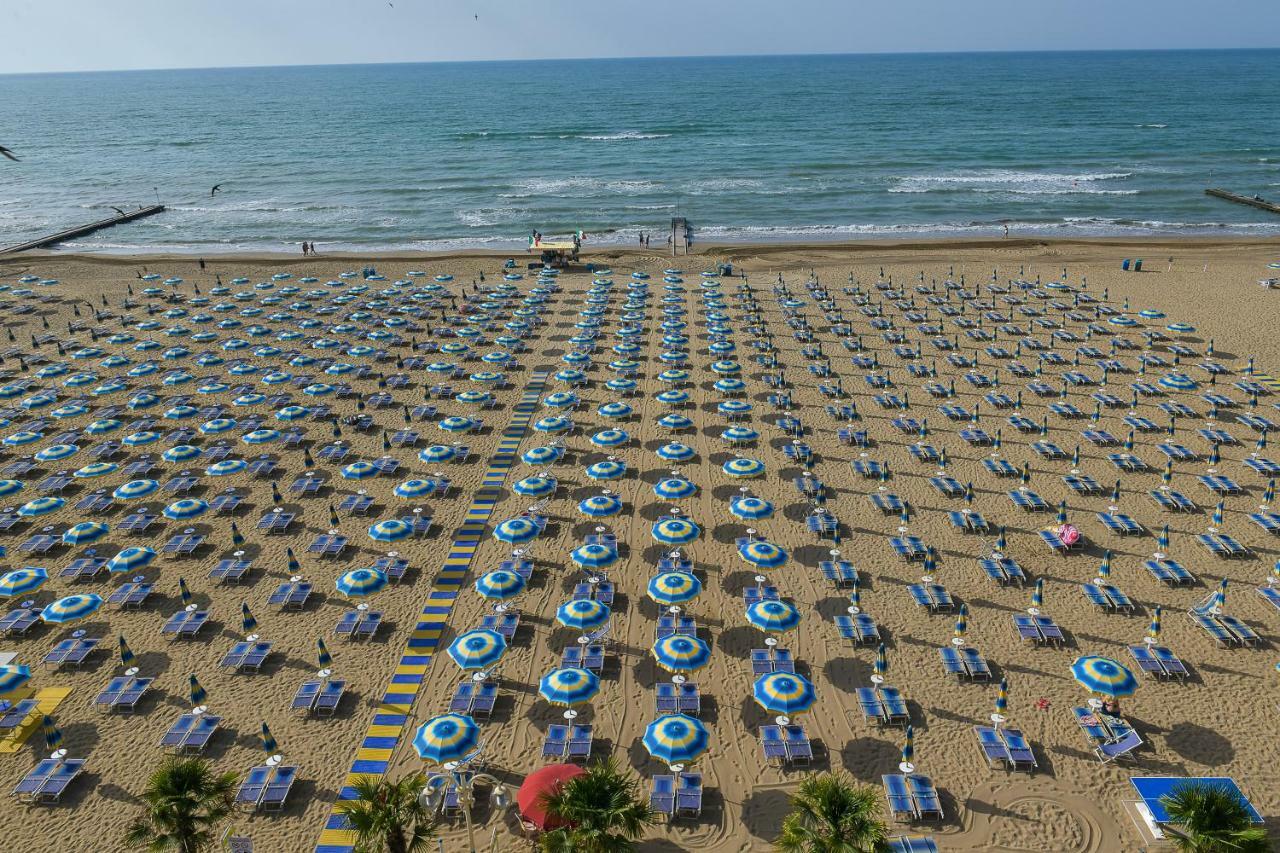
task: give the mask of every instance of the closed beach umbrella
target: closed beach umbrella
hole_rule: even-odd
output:
[[[787,715],[801,713],[810,709],[816,701],[816,692],[812,683],[806,678],[798,674],[781,672],[774,672],[761,675],[754,682],[752,694],[758,705],[768,712]]]
[[[507,651],[507,643],[504,637],[495,631],[484,629],[477,629],[459,635],[448,647],[447,653],[459,667],[465,670],[483,670],[497,663]]]
[[[579,502],[578,511],[590,517],[609,517],[621,513],[624,507],[623,501],[615,495],[597,495],[585,499]]]
[[[108,561],[107,566],[110,573],[120,573],[137,570],[149,564],[156,556],[156,552],[148,546],[133,546],[120,551]]]
[[[66,596],[46,606],[40,613],[41,620],[48,623],[61,624],[76,620],[92,614],[98,610],[103,603],[102,597],[92,593],[85,593]]]
[[[258,625],[257,621],[246,602],[242,602],[241,613],[242,611],[242,632],[246,635],[252,634]]]
[[[770,542],[759,540],[744,543],[739,548],[739,554],[746,562],[761,568],[776,568],[785,564],[788,559],[788,554],[784,549]]]
[[[189,674],[189,696],[190,702],[193,707],[198,707],[204,704],[207,700],[208,696],[207,692],[200,683],[195,674]]]
[[[609,607],[601,602],[589,599],[576,599],[564,603],[557,609],[556,618],[559,623],[567,627],[582,630],[588,630],[605,624],[611,616],[611,611]]]
[[[119,657],[122,666],[126,668],[132,667],[136,661],[136,656],[129,646],[124,635],[122,633],[118,638]]]
[[[874,674],[882,676],[887,672],[888,665],[887,658],[887,650],[884,643],[878,644],[876,659],[874,663]]]
[[[747,607],[746,614],[747,621],[754,626],[765,632],[785,632],[798,626],[800,622],[800,613],[794,606],[787,602],[774,600],[763,600],[755,602]]]
[[[323,638],[317,638],[316,642],[317,650],[317,660],[319,667],[326,668],[332,666],[332,657],[327,647]]]
[[[31,592],[41,587],[48,579],[48,573],[46,569],[38,567],[28,567],[9,571],[0,577],[0,597],[12,597]]]
[[[1219,500],[1215,506],[1212,516],[1212,524],[1216,527],[1220,527],[1224,524],[1225,504],[1225,500]]]
[[[962,603],[959,608],[954,628],[954,634],[955,638],[964,640],[967,630],[968,609],[966,604]]]
[[[346,572],[337,578],[335,585],[337,591],[348,597],[354,597],[371,595],[383,589],[388,584],[388,579],[385,573],[375,568],[357,568]]]
[[[652,654],[657,664],[666,671],[677,673],[688,673],[701,668],[709,663],[711,652],[709,645],[699,637],[683,634],[676,634],[658,639],[652,647]]]
[[[471,716],[448,713],[430,718],[418,728],[413,739],[413,747],[421,759],[438,764],[442,764],[463,758],[477,748],[480,742],[481,729]]]
[[[701,530],[697,524],[682,518],[668,518],[659,521],[653,525],[651,533],[655,541],[665,544],[675,545],[691,543],[699,537]]]
[[[485,574],[478,578],[475,583],[476,590],[483,598],[501,600],[511,598],[523,591],[527,583],[522,576],[514,572],[503,569],[499,569]]]
[[[162,511],[165,517],[174,520],[183,520],[197,517],[205,513],[209,508],[208,503],[200,499],[185,498],[170,504]]]
[[[581,546],[570,553],[570,559],[577,565],[584,568],[605,568],[616,562],[620,558],[617,549],[600,543],[594,543]]]
[[[699,720],[682,714],[673,714],[660,717],[648,725],[643,736],[643,744],[652,757],[669,765],[690,763],[706,751],[709,743],[709,732]]]
[[[661,573],[650,578],[646,590],[649,597],[659,604],[668,606],[680,604],[696,598],[702,592],[702,585],[699,579],[691,573],[674,571]]]
[[[368,528],[368,536],[375,541],[397,541],[406,537],[412,532],[411,526],[405,522],[398,519],[390,519],[377,522]]]
[[[499,523],[495,528],[492,535],[496,540],[513,544],[518,544],[533,541],[541,532],[537,524],[528,518],[522,517],[515,517]]]
[[[562,706],[570,706],[589,702],[600,690],[600,680],[596,674],[581,668],[572,667],[554,669],[541,678],[539,684],[539,695],[550,704]]]
[[[1228,586],[1228,579],[1223,577],[1214,593],[1214,597],[1212,607],[1215,611],[1221,611],[1225,605],[1225,597]]]
[[[1002,678],[999,684],[994,708],[996,714],[1003,715],[1007,712],[1008,704],[1008,686],[1007,679]]]
[[[1157,541],[1157,548],[1162,552],[1167,551],[1169,547],[1169,525],[1165,524],[1162,528]]]
[[[1137,679],[1127,668],[1113,659],[1095,655],[1079,656],[1071,666],[1071,672],[1076,682],[1092,693],[1113,698],[1120,698],[1132,695],[1138,688]]]
[[[184,578],[179,577],[178,580],[180,599],[184,607],[190,605],[192,601],[192,595]]]
[[[60,747],[63,738],[62,733],[58,727],[53,716],[47,714],[42,717],[41,727],[46,749],[51,752],[56,750]]]
[[[1044,592],[1044,578],[1038,578],[1032,592],[1031,601],[1032,608],[1039,608],[1043,606]]]
[[[268,725],[265,721],[261,723],[260,734],[260,742],[263,750],[270,755],[274,755],[278,749],[277,741],[269,729]]]
[[[1147,632],[1148,636],[1154,641],[1158,640],[1161,630],[1162,607],[1156,606],[1153,612],[1151,621]]]
[[[76,524],[64,531],[61,538],[65,544],[76,545],[91,543],[105,536],[109,531],[109,526],[104,523],[92,521],[84,521]]]

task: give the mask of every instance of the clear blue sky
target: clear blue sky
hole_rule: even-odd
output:
[[[320,0],[1,0],[0,73],[140,68],[718,54],[1280,47],[1280,0],[821,0],[529,0],[389,0]]]

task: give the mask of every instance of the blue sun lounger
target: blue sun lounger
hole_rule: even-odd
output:
[[[917,817],[915,806],[913,801],[904,776],[899,774],[884,774],[882,780],[889,811],[892,817],[896,819],[913,820]]]
[[[931,819],[942,820],[945,816],[937,791],[929,777],[918,774],[912,774],[905,777],[914,806],[916,816],[921,819]]]
[[[888,853],[938,853],[939,848],[933,838],[929,836],[893,836],[888,839]]]
[[[653,777],[650,795],[650,808],[657,814],[664,815],[669,819],[673,817],[675,812],[675,775],[662,774]]]
[[[294,766],[278,766],[273,776],[266,786],[257,807],[265,811],[279,811],[283,809],[296,778],[298,768]]]
[[[303,710],[310,713],[321,690],[321,680],[310,680],[302,682],[291,701],[291,710]]]
[[[1184,662],[1168,648],[1164,646],[1154,645],[1151,650],[1154,655],[1160,663],[1168,676],[1186,680],[1190,673]]]
[[[910,715],[908,705],[897,688],[887,685],[880,685],[876,691],[881,701],[884,711],[885,722],[890,725],[907,725],[910,721]]]
[[[271,776],[272,768],[267,766],[258,766],[251,769],[241,783],[235,795],[234,801],[237,806],[249,806],[256,811]]]
[[[767,762],[783,762],[787,760],[787,751],[780,726],[772,725],[760,726],[760,736],[763,756]]]

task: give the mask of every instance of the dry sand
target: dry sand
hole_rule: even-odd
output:
[[[948,819],[930,830],[945,850],[1130,850],[1140,842],[1123,807],[1130,775],[1229,775],[1237,778],[1264,815],[1280,812],[1274,745],[1277,612],[1253,592],[1277,557],[1275,542],[1247,520],[1266,481],[1242,466],[1255,436],[1224,413],[1223,424],[1242,440],[1219,466],[1250,491],[1227,502],[1226,530],[1254,550],[1252,560],[1217,561],[1193,541],[1209,524],[1207,514],[1166,517],[1144,496],[1159,474],[1126,475],[1122,508],[1152,531],[1169,522],[1174,555],[1203,579],[1195,588],[1168,590],[1140,568],[1155,539],[1113,537],[1093,517],[1110,502],[1071,495],[1060,479],[1070,465],[1035,460],[1024,438],[1004,423],[1004,457],[1033,463],[1032,487],[1053,505],[1065,496],[1090,545],[1067,559],[1051,556],[1034,534],[1050,518],[1023,515],[1003,494],[1014,485],[982,470],[983,452],[967,447],[842,292],[850,273],[871,292],[881,269],[904,289],[954,273],[973,285],[990,279],[1087,277],[1089,292],[1198,326],[1186,342],[1200,350],[1212,337],[1220,360],[1235,368],[1252,354],[1260,371],[1274,370],[1279,296],[1256,285],[1280,250],[1274,243],[995,242],[990,244],[704,247],[691,259],[612,251],[585,257],[611,266],[620,285],[634,268],[650,271],[658,298],[662,267],[688,270],[693,407],[697,460],[678,466],[702,491],[682,505],[704,532],[690,549],[706,591],[690,608],[714,650],[711,666],[697,674],[712,748],[698,763],[708,789],[703,818],[653,828],[642,850],[765,850],[787,809],[787,794],[805,773],[764,764],[755,732],[770,717],[751,701],[749,652],[761,636],[744,621],[741,592],[755,574],[733,551],[745,527],[725,511],[736,486],[718,468],[729,455],[721,440],[696,294],[696,271],[730,259],[749,274],[774,333],[818,461],[814,472],[838,493],[829,505],[847,527],[842,553],[863,571],[863,608],[875,617],[889,646],[889,678],[911,702],[917,764],[941,789]],[[468,441],[480,462],[446,468],[459,487],[450,498],[424,501],[438,522],[430,539],[396,543],[413,567],[406,582],[375,599],[390,623],[374,643],[343,644],[329,633],[346,602],[332,590],[335,576],[386,551],[363,535],[367,524],[406,504],[391,493],[405,475],[344,482],[323,462],[338,495],[365,487],[382,508],[341,525],[358,548],[340,561],[301,559],[321,599],[302,613],[278,613],[265,599],[287,572],[283,548],[301,549],[327,524],[329,496],[285,502],[306,524],[294,537],[261,537],[251,522],[272,503],[267,482],[240,475],[207,486],[250,490],[242,520],[256,572],[244,586],[214,586],[207,570],[231,548],[227,519],[205,516],[193,524],[214,543],[194,559],[158,560],[149,571],[165,599],[136,613],[105,608],[80,626],[112,648],[122,632],[157,686],[135,715],[101,715],[89,703],[118,665],[101,654],[80,671],[36,672],[35,687],[68,686],[74,691],[56,712],[70,753],[89,759],[89,772],[55,808],[0,805],[13,848],[111,851],[138,810],[134,800],[161,756],[158,739],[187,702],[187,673],[197,672],[226,728],[207,752],[220,769],[242,771],[261,761],[257,730],[264,719],[303,778],[282,815],[236,817],[235,826],[265,851],[311,849],[471,493],[532,368],[559,364],[590,276],[572,272],[496,408],[482,415],[496,429]],[[748,454],[766,462],[769,475],[750,484],[780,510],[757,528],[793,554],[775,581],[804,614],[801,626],[783,639],[817,686],[819,703],[803,720],[818,749],[812,770],[837,768],[873,785],[896,767],[902,732],[863,724],[852,695],[869,677],[875,652],[840,641],[831,620],[849,604],[816,570],[830,546],[805,533],[801,503],[744,329],[729,303],[761,440]],[[877,485],[854,477],[844,448],[770,291],[780,271],[799,298],[876,443],[868,458],[888,460],[895,474],[888,487],[917,507],[910,531],[940,548],[940,579],[969,609],[969,638],[1010,684],[1010,717],[1033,741],[1041,769],[1032,777],[989,770],[969,729],[991,713],[995,686],[957,684],[942,674],[936,651],[952,637],[953,617],[917,610],[904,588],[920,574],[895,558],[888,541],[900,522],[873,509],[866,496]],[[653,712],[653,683],[666,678],[650,658],[657,608],[643,593],[658,552],[648,527],[670,503],[655,498],[651,486],[672,467],[652,453],[668,438],[657,426],[657,300],[647,324],[648,352],[625,457],[633,473],[619,485],[628,510],[611,525],[628,548],[611,574],[620,592],[612,627],[619,646],[598,699],[578,719],[596,725],[597,755],[612,754],[643,778],[664,770],[639,743]],[[576,512],[576,500],[599,491],[582,474],[590,434],[606,424],[594,407],[612,398],[597,367],[569,445],[580,452],[554,469],[563,486],[549,506],[554,526],[528,548],[540,565],[534,584],[518,600],[525,624],[502,666],[503,698],[485,732],[490,770],[515,782],[538,765],[541,737],[561,712],[537,698],[537,682],[577,634],[555,624],[554,612],[578,579],[567,554],[594,525]],[[1046,586],[1045,609],[1070,635],[1063,649],[1023,647],[1013,634],[1009,616],[1028,605],[1029,589],[995,587],[976,567],[980,540],[952,534],[944,512],[962,504],[939,497],[926,482],[936,466],[914,463],[906,448],[916,440],[894,430],[803,289],[811,270],[831,288],[846,315],[910,394],[915,417],[929,417],[932,444],[949,452],[951,476],[978,489],[974,508],[1009,530],[1009,553]],[[1127,661],[1124,645],[1139,640],[1157,603],[1165,607],[1163,639],[1194,671],[1187,684],[1147,681],[1124,708],[1146,741],[1136,766],[1104,767],[1093,757],[1069,710],[1086,698],[1067,670],[1076,655],[1096,652]],[[364,260],[215,257],[202,274],[191,258],[102,258],[28,255],[0,262],[0,284],[29,272],[63,281],[42,311],[62,339],[74,299],[107,297],[115,311],[140,267],[209,287],[216,273],[260,280],[279,270],[330,278]],[[335,719],[305,719],[287,711],[296,685],[315,670],[314,639],[324,634],[351,692]],[[1224,577],[1231,579],[1228,608],[1264,637],[1259,650],[1217,648],[1183,613]],[[238,634],[240,601],[248,601],[276,652],[261,675],[230,675],[216,665]],[[184,577],[218,622],[196,642],[169,642],[159,637],[160,616],[178,609],[177,576]],[[496,280],[500,256],[380,257],[375,265],[392,279],[416,267],[469,282],[480,269]],[[1136,615],[1106,615],[1087,603],[1076,586],[1092,577],[1104,547],[1115,551],[1113,579],[1140,606]],[[442,711],[461,674],[443,654],[432,663],[413,711],[414,725]],[[38,626],[27,638],[0,641],[32,666],[68,629]],[[476,624],[487,606],[467,583],[443,641]],[[9,567],[28,564],[13,551],[32,528],[81,520],[70,507],[6,534]],[[1,756],[13,785],[45,750],[37,733],[15,756]],[[1193,480],[1205,463],[1179,465],[1173,484],[1209,509],[1215,500]],[[1082,470],[1108,487],[1117,477],[1102,451],[1085,445]],[[1049,438],[1071,451],[1085,424],[1051,417]],[[360,459],[383,455],[378,432],[345,432]],[[509,548],[485,538],[469,578],[494,567]],[[393,758],[392,775],[424,768],[405,737]],[[505,491],[493,523],[524,510],[530,500]],[[1136,453],[1158,469],[1160,436],[1140,437]],[[21,346],[40,322],[30,315],[7,319]],[[1182,421],[1178,441],[1203,452],[1194,421]],[[102,555],[136,542],[115,531],[96,547]],[[445,849],[466,849],[458,822],[447,826]],[[508,825],[497,831],[497,850],[520,848]],[[1026,416],[1038,421],[1047,403],[1027,392]],[[417,372],[399,398],[420,400],[423,375]],[[306,468],[297,449],[281,458],[291,475]],[[1121,273],[1124,257],[1144,257],[1146,272]],[[1005,417],[983,404],[983,426],[992,432]],[[61,548],[42,562],[57,570],[76,549]],[[981,393],[958,381],[959,402],[971,407]],[[39,594],[43,604],[67,587],[55,577]],[[373,415],[389,427],[401,423],[397,406]],[[407,471],[437,470],[398,450]],[[1123,438],[1122,409],[1101,424]],[[937,358],[941,381],[962,374]],[[317,446],[330,440],[327,429],[310,426]],[[484,840],[497,822],[479,810]],[[1274,415],[1273,397],[1263,397],[1258,413]],[[1012,395],[1018,384],[1003,370],[1003,391]],[[1086,391],[1072,394],[1080,409],[1091,410]],[[532,471],[518,463],[506,485]],[[1227,380],[1218,390],[1242,400]],[[440,432],[426,424],[424,445]],[[332,401],[345,414],[355,402]],[[521,449],[544,442],[530,434]]]

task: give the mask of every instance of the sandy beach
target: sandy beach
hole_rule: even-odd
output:
[[[594,756],[612,755],[644,781],[667,770],[640,743],[654,716],[654,683],[670,680],[650,654],[660,609],[644,592],[664,548],[649,530],[675,504],[703,530],[686,550],[705,589],[686,609],[712,650],[710,665],[694,674],[711,747],[696,763],[706,786],[702,815],[652,827],[640,850],[767,850],[787,809],[787,794],[806,773],[839,769],[870,785],[897,769],[902,729],[864,723],[854,693],[868,684],[877,649],[840,639],[835,623],[850,602],[817,568],[833,546],[859,570],[862,610],[874,617],[888,650],[888,679],[909,701],[917,768],[938,786],[946,818],[896,826],[903,833],[931,834],[945,851],[1138,850],[1141,840],[1125,807],[1131,775],[1234,776],[1264,816],[1280,813],[1274,745],[1280,612],[1256,593],[1280,554],[1276,539],[1251,522],[1268,479],[1245,466],[1258,435],[1235,418],[1250,409],[1237,383],[1251,357],[1257,372],[1279,376],[1280,292],[1259,288],[1280,243],[1200,241],[1010,241],[728,246],[700,245],[691,257],[584,247],[583,260],[610,267],[615,290],[563,462],[549,468],[561,487],[547,502],[548,530],[525,547],[537,566],[529,588],[514,600],[522,623],[500,667],[500,699],[483,729],[487,771],[514,784],[542,764],[542,739],[564,710],[539,699],[538,684],[580,633],[556,624],[555,612],[584,578],[568,555],[599,522],[578,513],[577,502],[602,490],[582,470],[606,455],[587,439],[608,426],[628,430],[627,476],[612,483],[626,509],[604,522],[619,538],[622,558],[607,574],[617,590],[602,690],[575,721],[594,726]],[[323,398],[337,416],[370,415],[372,429],[342,428],[350,454],[338,465],[317,456],[333,439],[328,424],[305,418],[300,446],[240,444],[241,430],[191,440],[203,448],[226,439],[234,458],[271,454],[280,475],[203,477],[206,461],[156,464],[161,483],[183,468],[199,476],[192,498],[238,489],[240,511],[166,523],[139,537],[115,528],[139,504],[157,511],[173,499],[165,491],[100,514],[113,530],[91,546],[103,557],[135,544],[158,545],[189,527],[208,540],[193,556],[159,558],[143,571],[157,592],[143,609],[104,608],[73,625],[39,625],[0,644],[32,669],[31,689],[70,688],[54,712],[70,755],[87,759],[86,771],[54,807],[0,803],[13,849],[117,850],[172,720],[189,707],[187,675],[196,673],[223,725],[204,753],[222,770],[244,772],[264,759],[257,735],[264,720],[300,777],[281,813],[237,813],[231,824],[263,851],[313,850],[485,471],[535,374],[559,371],[593,275],[578,267],[559,276],[560,287],[485,410],[425,395],[431,374],[395,363],[411,356],[407,339],[371,371],[409,377],[402,388],[348,375],[352,396]],[[372,265],[391,282],[415,270],[453,276],[448,293],[501,282],[505,255],[267,256],[139,257],[31,253],[0,259],[0,301],[36,310],[4,317],[18,351],[32,353],[31,335],[52,335],[34,350],[54,362],[91,343],[89,305],[108,313],[96,327],[172,345],[162,329],[191,320],[163,315],[182,303],[144,296],[140,272],[178,278],[184,301],[240,276],[256,284],[281,273],[325,280]],[[1115,356],[1136,372],[1069,391],[1085,418],[1060,418],[1028,386],[1074,369],[1100,376],[1092,357],[1071,364],[1076,346],[1107,347],[1102,337],[1054,344],[1067,363],[1021,379],[982,350],[1013,339],[976,343],[932,306],[928,317],[988,374],[999,368],[999,388],[975,388],[883,292],[889,286],[926,307],[918,287],[958,282],[985,301],[991,283],[1059,281],[1135,318],[1145,308],[1165,315],[1116,332],[1140,345]],[[815,747],[809,767],[778,766],[763,759],[757,730],[773,718],[753,701],[750,654],[764,636],[745,621],[743,595],[758,573],[736,554],[748,525],[726,511],[743,484],[778,509],[754,528],[792,557],[767,577],[801,613],[800,626],[779,638],[817,689],[815,708],[799,717]],[[1147,678],[1122,707],[1144,742],[1128,764],[1101,765],[1071,711],[1089,696],[1070,676],[1075,657],[1099,653],[1136,668],[1125,646],[1141,642],[1155,606],[1164,607],[1161,639],[1191,670],[1185,682]],[[1133,450],[1151,469],[1122,475],[1080,432],[1098,426],[1125,440],[1127,405],[1089,422],[1095,390],[1128,399],[1143,352],[1141,330],[1188,322],[1196,331],[1166,336],[1196,352],[1179,366],[1201,383],[1197,390],[1144,399],[1137,412],[1165,427],[1158,403],[1178,399],[1197,413],[1179,420],[1176,435],[1138,433]],[[736,482],[721,471],[734,452],[724,442],[698,277],[719,262],[735,266],[721,284],[752,416],[760,440],[740,452],[766,464],[765,477]],[[455,687],[467,678],[442,650],[492,609],[471,584],[511,552],[485,530],[388,764],[390,776],[428,769],[409,745],[416,725],[446,710]],[[955,617],[915,606],[906,588],[921,577],[890,548],[902,522],[868,500],[882,485],[913,507],[907,532],[938,549],[937,580],[968,609],[968,638],[995,670],[990,683],[959,683],[942,671],[938,649],[951,643]],[[39,557],[18,546],[47,525],[57,532],[89,517],[73,505],[87,493],[132,479],[119,472],[66,487],[67,506],[4,531],[4,570],[44,565],[52,578],[33,597],[41,606],[72,591],[106,594],[122,581],[116,574],[74,584],[56,574],[85,548],[62,545]],[[939,465],[916,462],[908,448],[921,441],[947,452],[946,474],[976,490],[971,508],[1008,533],[1007,549],[1031,579],[1025,587],[995,585],[977,565],[989,536],[957,534],[947,514],[966,505],[930,487]],[[660,425],[663,275],[670,266],[684,270],[690,402],[679,410],[695,427],[675,437]],[[1063,498],[1086,543],[1066,557],[1051,554],[1037,534],[1055,515],[1023,513],[1005,494],[1018,486],[983,469],[992,449],[969,446],[957,433],[969,425],[1003,433],[1002,458],[1032,468],[1029,486],[1054,509]],[[332,628],[350,603],[333,588],[337,576],[391,552],[409,560],[407,576],[370,599],[385,624],[370,642],[338,640]],[[1239,404],[1218,412],[1217,425],[1237,438],[1214,467],[1245,488],[1226,500],[1222,530],[1250,549],[1246,559],[1217,559],[1198,543],[1218,498],[1196,481],[1209,468],[1205,393],[1214,391]],[[623,398],[604,387],[626,284],[635,271],[651,276],[635,395]],[[838,547],[805,530],[810,507],[791,483],[803,470],[782,451],[793,440],[773,423],[780,413],[799,418],[844,535]],[[1009,679],[1009,720],[1033,742],[1035,774],[990,769],[971,728],[988,722],[1000,677]],[[736,301],[745,273],[785,368],[794,409],[776,412]],[[294,691],[317,670],[315,638],[324,637],[348,691],[331,719],[290,712]],[[116,636],[124,635],[153,686],[134,713],[102,713],[91,702],[119,667]],[[1227,610],[1261,635],[1257,648],[1217,646],[1185,613],[1228,579]],[[782,276],[847,396],[825,398],[805,356],[773,288]],[[218,665],[241,632],[241,603],[247,601],[272,652],[260,673],[234,673]],[[1044,608],[1067,633],[1061,648],[1020,643],[1010,617],[1026,610],[1035,580],[1044,579]],[[1160,488],[1164,441],[1184,443],[1201,458],[1175,464],[1172,486],[1199,504],[1198,513],[1163,513],[1146,493]],[[859,293],[893,320],[938,376],[917,380],[854,301]],[[337,559],[304,553],[330,527],[329,507],[361,489],[374,501],[366,515],[338,514],[349,545]],[[879,367],[856,368],[806,285],[816,277]],[[654,452],[673,438],[693,446],[697,457],[674,467],[700,491],[676,502],[657,499],[652,488],[674,468]],[[1132,614],[1103,612],[1080,593],[1110,549],[1113,581],[1135,604]],[[212,622],[192,641],[162,638],[162,620],[180,609],[179,576]],[[1038,458],[1028,445],[1043,438],[1082,455],[1078,469],[1104,486],[1103,494],[1079,496],[1062,482],[1072,463]],[[385,545],[368,538],[368,526],[417,508],[434,519],[430,533]],[[1193,586],[1166,587],[1142,568],[1168,523],[1169,553],[1199,578]],[[103,642],[81,668],[39,666],[45,652],[75,628]],[[268,595],[289,578],[290,546],[316,593],[299,612],[269,606]],[[55,434],[84,427],[124,394],[87,402],[90,412],[44,428],[44,443],[5,448],[0,469],[44,447]],[[404,405],[484,418],[484,431],[455,438],[424,418],[405,424]],[[516,823],[476,809],[482,849],[527,850]],[[0,755],[6,785],[14,786],[46,751],[38,730]],[[510,486],[541,469],[516,461],[487,520],[488,529],[531,505]],[[1098,522],[1117,477],[1124,481],[1119,507],[1144,527],[1142,536],[1117,537]],[[1022,393],[1024,417],[1048,423],[1047,435],[1019,433],[983,395]],[[406,500],[392,494],[398,482],[439,472],[453,482],[447,496]],[[910,411],[882,410],[863,374],[887,371],[898,394],[909,389]],[[180,362],[196,379],[181,389],[159,386],[159,375],[131,380],[131,389],[154,382],[161,397],[191,393],[205,376],[226,379],[224,366]],[[469,463],[427,464],[416,456],[428,444],[456,440],[470,446]],[[57,390],[59,406],[78,392],[27,371],[6,351],[2,378]],[[236,549],[254,564],[244,584],[215,583],[208,572]],[[38,496],[36,480],[93,462],[83,449],[75,458],[34,468],[14,506]],[[341,465],[390,455],[402,463],[396,474],[343,480]],[[275,505],[298,516],[287,535],[265,536],[253,527]],[[318,495],[270,494],[313,468],[328,479]],[[860,478],[850,464],[862,458],[889,464],[887,483]],[[445,850],[467,850],[461,819],[442,824]],[[928,419],[929,436],[905,435],[890,423],[900,415]],[[951,421],[937,409],[945,403],[980,409],[981,422]],[[618,398],[635,407],[631,418],[610,422],[596,408]],[[12,295],[27,274],[60,283],[34,289],[38,302]],[[837,440],[840,427],[868,430],[866,454]],[[227,410],[279,428],[269,404]],[[1200,364],[1210,343],[1225,373],[1211,386]],[[418,445],[385,448],[384,433],[416,429]],[[850,425],[824,407],[855,402],[862,421]],[[1280,422],[1274,392],[1259,397],[1255,414]],[[923,384],[953,380],[956,397],[932,400]],[[357,401],[385,390],[394,404],[357,410]],[[170,446],[164,441],[115,456],[118,464]],[[1166,366],[1147,368],[1150,382],[1176,370],[1162,344]],[[485,364],[465,359],[454,391]],[[1058,322],[1064,312],[1011,288]],[[438,318],[427,315],[414,339],[425,342]],[[21,411],[1,433],[10,435],[34,414]],[[1143,258],[1143,272],[1122,272],[1121,259]],[[519,452],[550,440],[528,430]],[[160,356],[98,343],[140,361]],[[164,401],[148,412],[168,433]],[[94,358],[74,367],[108,378]],[[522,296],[537,284],[531,274],[515,284]],[[304,349],[321,328],[281,349]],[[233,519],[248,541],[232,546]],[[568,386],[551,378],[540,397]],[[334,324],[358,304],[321,319]]]

